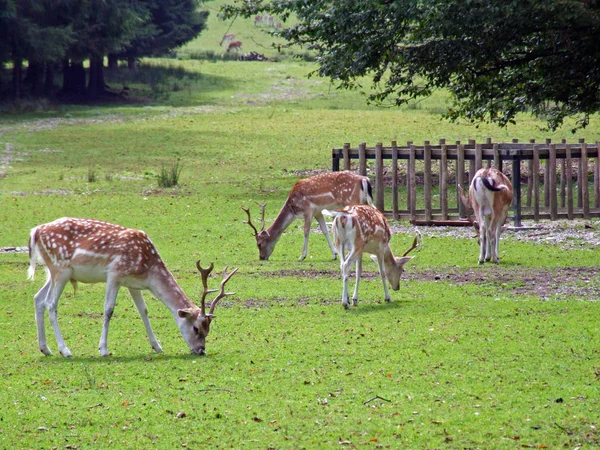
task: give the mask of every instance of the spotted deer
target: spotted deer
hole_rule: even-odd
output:
[[[215,307],[222,298],[234,294],[224,292],[225,285],[238,269],[228,273],[225,267],[219,293],[211,302],[207,313],[205,304],[206,294],[217,291],[207,289],[207,279],[214,266],[203,269],[198,261],[196,265],[201,274],[204,289],[199,308],[189,300],[163,262],[155,247],[145,232],[97,220],[73,218],[62,218],[55,221],[37,226],[31,230],[29,245],[30,265],[28,273],[30,279],[34,278],[37,260],[41,259],[47,268],[47,281],[34,297],[39,349],[46,355],[51,355],[45,336],[44,316],[46,309],[55,334],[60,354],[67,357],[72,356],[64,341],[57,319],[58,301],[66,284],[70,281],[76,290],[77,282],[90,283],[105,282],[104,322],[98,350],[103,357],[109,355],[107,340],[109,325],[115,306],[117,294],[121,286],[127,288],[142,319],[152,348],[160,354],[162,349],[154,334],[149,321],[147,308],[141,290],[148,290],[169,309],[185,341],[193,354],[205,355],[205,339],[209,333]]]
[[[349,308],[348,280],[352,266],[356,262],[356,281],[353,296],[353,305],[358,306],[358,290],[359,282],[362,272],[362,256],[365,252],[371,254],[373,259],[378,263],[386,302],[390,302],[391,300],[386,281],[387,280],[393,290],[399,290],[401,273],[403,273],[405,264],[412,259],[408,254],[419,245],[420,233],[415,236],[412,246],[400,257],[395,257],[390,247],[391,231],[387,221],[383,214],[373,206],[367,205],[356,205],[347,207],[340,211],[331,211],[327,212],[335,217],[332,226],[335,244],[340,256],[340,267],[343,283],[342,304],[345,309]],[[347,249],[349,254],[344,255]]]
[[[290,192],[286,201],[274,222],[269,228],[265,230],[265,204],[260,205],[262,212],[262,225],[260,233],[252,223],[249,209],[242,207],[248,217],[247,224],[253,229],[259,251],[259,260],[268,260],[281,236],[295,219],[304,219],[304,244],[302,253],[299,260],[304,260],[308,252],[308,242],[312,219],[315,218],[330,247],[334,259],[336,258],[337,252],[331,240],[322,211],[342,208],[349,205],[358,204],[373,204],[372,188],[368,177],[359,175],[350,171],[341,171],[321,174],[297,181]]]
[[[486,260],[499,264],[499,241],[503,226],[506,220],[513,197],[513,186],[506,176],[495,168],[481,168],[475,175],[471,183],[468,197],[462,188],[458,191],[462,202],[468,211],[472,206],[475,216],[474,227],[478,231],[480,251],[478,263],[483,264]]]

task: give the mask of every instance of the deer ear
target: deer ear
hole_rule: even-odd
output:
[[[189,319],[194,318],[194,312],[192,309],[188,308],[186,309],[179,309],[177,312],[178,316],[182,318],[186,318]]]
[[[407,263],[414,257],[410,256],[406,256],[404,257],[396,258],[396,262],[402,267]]]

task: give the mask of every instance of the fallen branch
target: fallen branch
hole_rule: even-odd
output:
[[[205,389],[200,389],[196,392],[200,392],[217,391],[224,391],[230,393],[236,392],[233,390],[222,388],[203,388]]]
[[[87,407],[88,411],[89,410],[93,408],[99,407],[103,407],[103,404],[101,403],[97,403],[99,404],[92,405]]]
[[[362,403],[365,404],[366,404],[372,401],[378,399],[387,402],[392,402],[389,400],[384,398],[379,396],[380,395],[376,395],[375,397],[369,399]]]

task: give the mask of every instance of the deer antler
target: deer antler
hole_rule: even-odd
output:
[[[418,247],[421,243],[422,242],[422,238],[421,233],[417,230],[411,247],[403,254],[403,257],[408,255],[412,250]]]
[[[204,288],[202,293],[201,302],[201,311],[202,315],[205,315],[205,299],[208,293],[212,293],[217,291],[215,290],[209,290],[207,280],[214,267],[214,262],[207,268],[202,268],[200,265],[200,260],[198,260],[196,264],[197,269],[200,271],[203,285]]]
[[[264,231],[265,227],[265,212],[266,202],[262,204],[258,202],[254,202],[261,208],[261,232]]]
[[[254,230],[254,236],[258,236],[259,233],[256,227],[252,224],[251,219],[251,217],[249,209],[242,206],[241,205],[241,209],[246,212],[246,213],[248,217],[248,221],[243,222],[247,224]],[[262,204],[255,202],[261,209],[262,213],[261,222],[261,232],[264,231],[265,225],[265,211],[266,203]]]
[[[215,308],[219,300],[224,297],[234,295],[236,292],[224,292],[225,285],[233,275],[237,272],[238,268],[236,268],[228,274],[227,273],[228,266],[227,265],[223,271],[223,281],[221,282],[219,295],[213,299],[211,303],[209,312],[208,316],[212,316]]]

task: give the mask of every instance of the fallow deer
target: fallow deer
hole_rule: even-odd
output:
[[[233,33],[227,33],[225,34],[224,34],[219,44],[221,46],[223,46],[223,44],[228,44],[234,40],[235,38],[235,34]]]
[[[368,177],[359,175],[350,171],[342,171],[320,174],[297,181],[293,187],[284,205],[272,225],[266,231],[264,216],[266,204],[260,205],[262,212],[262,225],[260,233],[251,222],[249,209],[242,207],[248,217],[247,224],[253,229],[259,251],[259,259],[268,260],[281,236],[294,220],[304,218],[304,245],[300,260],[306,259],[308,251],[308,242],[312,219],[316,219],[322,232],[328,241],[334,260],[336,256],[336,250],[331,239],[321,210],[337,209],[356,204],[373,204],[372,188]]]
[[[211,301],[208,313],[205,307],[206,294],[217,291],[207,289],[207,279],[214,266],[203,269],[198,261],[196,265],[201,274],[204,288],[199,308],[188,299],[164,264],[155,247],[145,232],[91,219],[62,218],[53,222],[40,225],[31,230],[29,243],[30,265],[28,273],[30,279],[34,278],[37,260],[41,259],[47,268],[48,280],[34,297],[39,349],[46,355],[52,355],[46,341],[44,315],[47,309],[60,352],[65,357],[73,356],[66,346],[57,321],[58,301],[66,284],[70,282],[77,288],[77,282],[90,283],[105,282],[104,323],[99,345],[100,355],[105,356],[110,354],[107,347],[109,325],[115,306],[117,294],[120,287],[127,287],[144,324],[152,347],[159,354],[162,349],[155,336],[149,321],[147,308],[141,290],[148,290],[170,310],[186,343],[194,354],[205,355],[205,340],[209,332],[214,310],[220,299],[234,294],[224,292],[225,285],[237,270],[227,273],[225,268],[219,294]]]
[[[347,207],[340,211],[328,211],[334,218],[332,226],[335,244],[340,256],[340,266],[343,282],[342,304],[345,308],[349,308],[348,280],[353,263],[356,262],[356,280],[354,292],[352,297],[354,306],[358,306],[358,290],[359,282],[362,272],[362,256],[364,252],[371,254],[378,264],[386,302],[391,301],[386,281],[387,280],[393,290],[399,290],[401,275],[404,269],[404,265],[413,258],[408,256],[408,253],[418,246],[420,234],[415,236],[412,246],[399,258],[394,256],[390,247],[391,231],[385,216],[374,207],[367,205],[355,205]],[[346,249],[349,253],[344,256]]]
[[[506,220],[513,197],[513,186],[506,176],[495,168],[481,168],[475,175],[470,185],[468,198],[462,187],[459,191],[460,199],[468,210],[472,207],[475,215],[475,220],[473,224],[479,235],[480,256],[478,261],[480,265],[487,261],[499,263],[499,241],[503,226]]]
[[[237,51],[236,52],[240,50],[242,46],[242,42],[240,41],[233,41],[229,43],[226,52],[228,53],[233,50]]]

